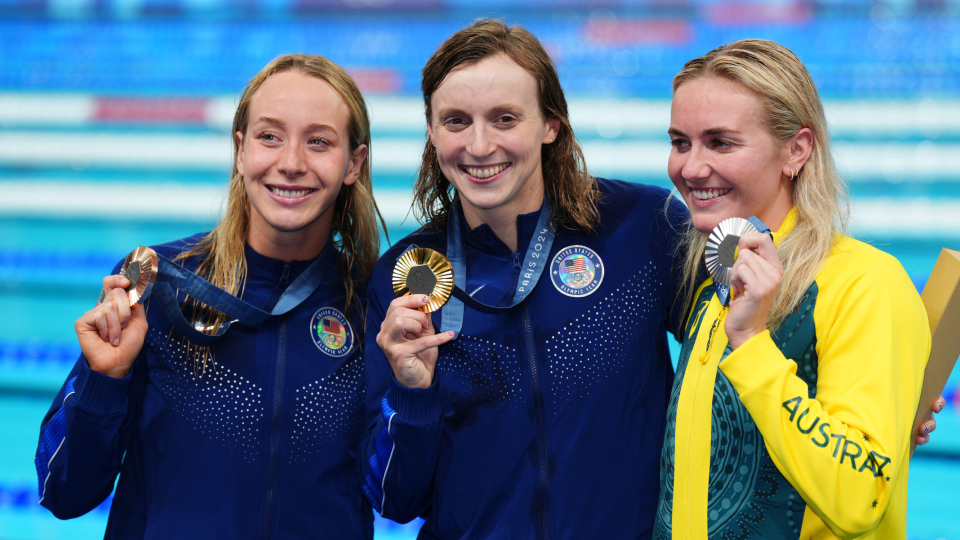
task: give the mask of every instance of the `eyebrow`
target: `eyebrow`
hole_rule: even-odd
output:
[[[337,130],[331,126],[324,124],[312,123],[306,127],[306,131],[322,131],[324,130],[331,131],[335,134],[338,134]],[[259,118],[256,122],[263,122],[273,124],[283,128],[287,126],[282,120],[265,116]]]
[[[720,126],[720,127],[712,128],[704,131],[703,134],[709,136],[713,135],[717,135],[727,133],[739,134],[740,132],[736,130],[729,128]]]
[[[708,129],[703,132],[703,136],[713,136],[722,134],[726,133],[735,134],[740,134],[739,131],[721,126],[719,127]],[[671,127],[668,131],[668,135],[678,136],[685,137],[686,135],[679,130]]]

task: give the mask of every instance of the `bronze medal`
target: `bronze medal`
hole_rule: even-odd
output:
[[[415,248],[406,252],[398,259],[393,272],[393,289],[397,297],[401,297],[409,295],[426,295],[429,299],[428,303],[420,309],[427,313],[439,310],[451,296],[454,285],[454,276],[451,264],[443,255],[436,251],[428,248]]]
[[[131,307],[143,304],[151,292],[157,277],[158,265],[157,253],[151,248],[144,246],[140,246],[130,253],[126,258],[119,274],[130,280],[131,284],[126,290],[128,294]],[[105,300],[106,292],[102,290],[98,304]]]

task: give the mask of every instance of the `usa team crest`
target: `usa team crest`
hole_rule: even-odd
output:
[[[577,245],[567,247],[559,251],[552,260],[550,270],[552,282],[559,292],[565,295],[573,297],[583,297],[592,294],[600,285],[604,276],[604,267],[601,259],[596,252],[586,246]]]
[[[336,309],[331,307],[325,307],[318,310],[312,318],[310,326],[311,336],[319,349],[327,355],[335,357],[341,357],[347,354],[352,348],[354,337],[351,326],[344,315]]]

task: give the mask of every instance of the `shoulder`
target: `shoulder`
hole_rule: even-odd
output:
[[[829,284],[833,285],[861,283],[867,286],[908,286],[913,287],[912,282],[900,262],[893,256],[873,246],[841,234],[835,234],[834,248],[817,277],[818,284],[821,288]]]
[[[858,312],[874,312],[875,317],[881,312],[894,311],[907,318],[925,318],[925,310],[916,287],[903,267],[895,257],[863,242],[837,234],[833,250],[815,280],[818,289],[817,298],[817,309],[821,317],[830,313],[837,314],[851,310]]]
[[[612,211],[623,210],[629,210],[641,206],[662,208],[670,196],[670,191],[662,187],[612,179],[596,178],[597,184],[602,197],[601,207]]]
[[[175,240],[167,243],[150,246],[159,254],[167,258],[172,258],[177,256],[184,252],[188,251],[194,247],[207,236],[209,235],[209,232],[202,232],[191,236]]]
[[[601,226],[606,228],[623,226],[632,227],[645,237],[649,235],[666,238],[668,243],[672,243],[679,232],[684,230],[689,216],[687,209],[681,201],[672,195],[670,190],[657,186],[600,178],[596,178],[602,199],[599,207],[601,214]]]

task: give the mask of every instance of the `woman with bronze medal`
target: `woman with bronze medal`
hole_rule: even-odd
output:
[[[680,296],[688,307],[683,344],[670,406],[661,468],[662,488],[654,538],[905,538],[907,481],[911,432],[931,340],[926,315],[916,289],[896,259],[842,234],[847,218],[845,189],[833,163],[823,110],[813,81],[798,57],[782,46],[761,39],[732,42],[688,63],[674,79],[668,174],[688,205],[693,223],[684,245],[687,255]],[[921,427],[918,442],[926,442],[933,422]]]
[[[364,492],[381,515],[404,523],[421,514],[426,520],[420,538],[634,538],[651,534],[658,490],[657,472],[672,371],[665,337],[676,325],[669,315],[676,295],[674,253],[685,211],[664,189],[590,177],[569,124],[567,106],[553,63],[537,39],[526,30],[487,19],[458,32],[442,44],[424,68],[422,84],[428,133],[415,194],[415,207],[426,226],[395,244],[380,260],[371,279],[366,358],[369,426],[360,452]]]
[[[255,76],[243,92],[233,123],[235,159],[225,215],[212,232],[133,252],[123,267],[123,275],[105,277],[102,303],[78,319],[75,326],[83,353],[43,422],[36,462],[41,503],[61,519],[79,516],[100,504],[116,487],[106,538],[372,538],[372,514],[355,480],[356,452],[363,429],[362,313],[366,282],[378,254],[378,214],[371,191],[369,122],[363,98],[347,72],[323,57],[299,54],[278,57]]]

